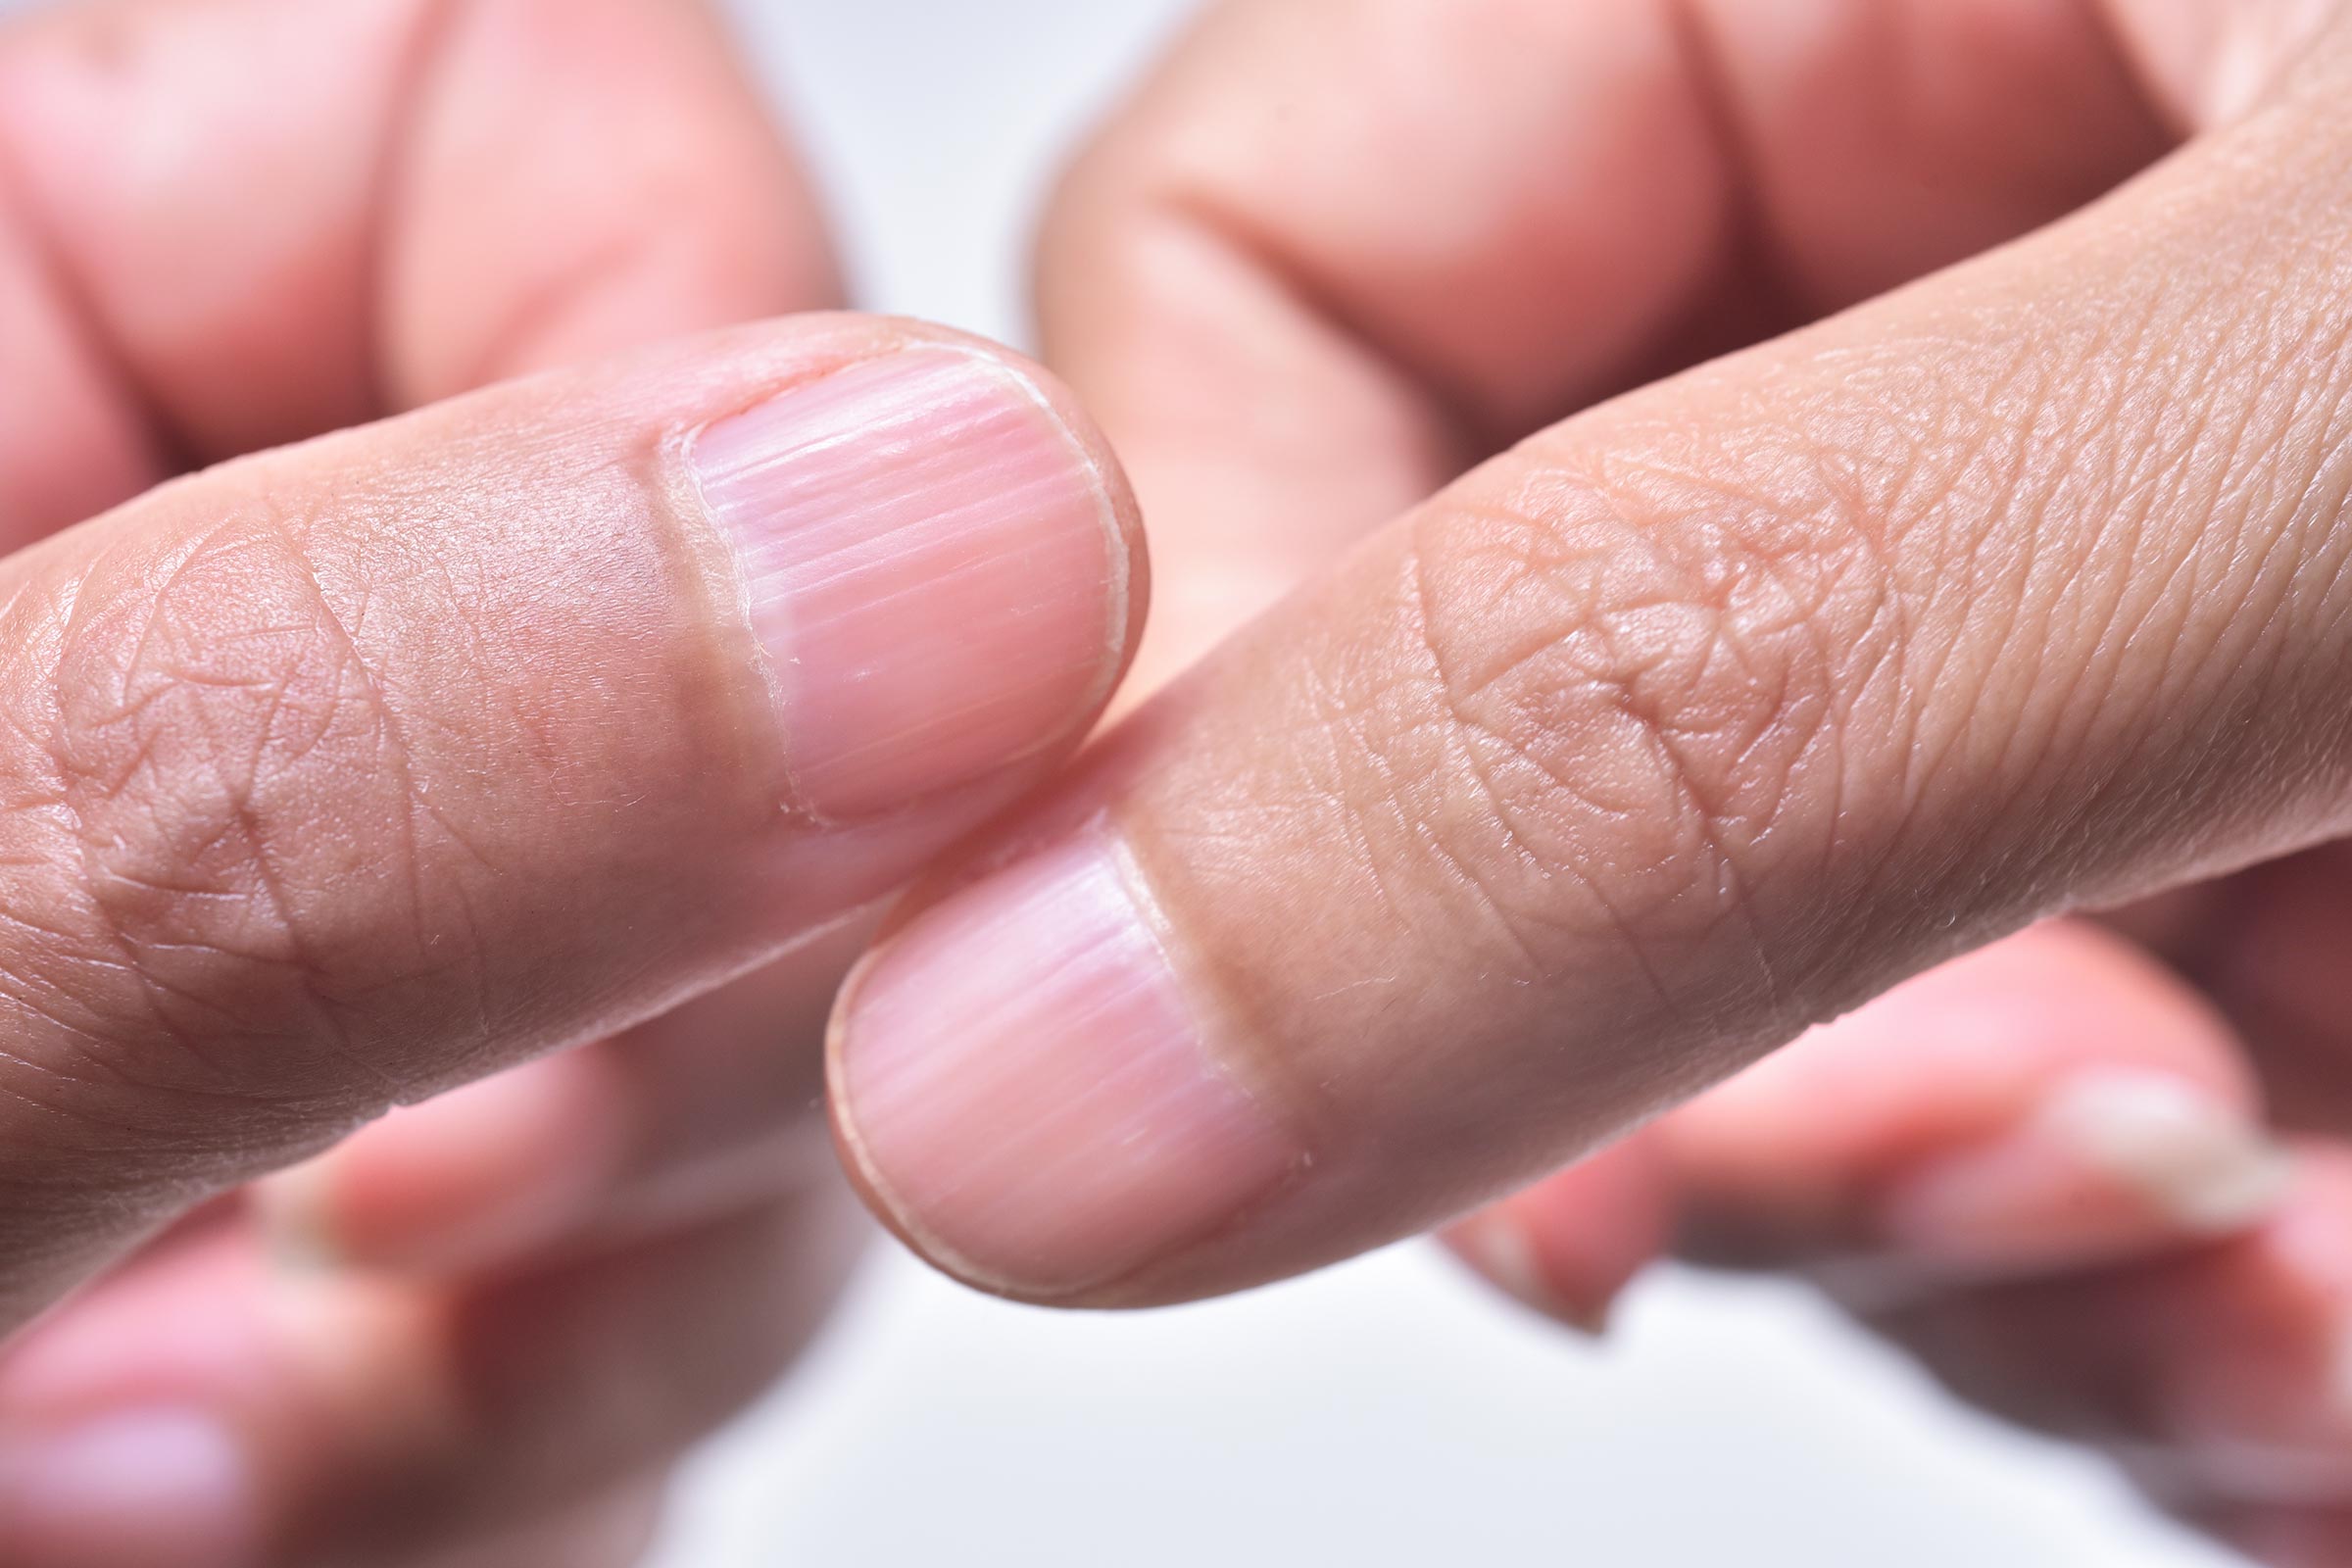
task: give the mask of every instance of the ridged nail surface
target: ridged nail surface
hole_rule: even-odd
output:
[[[982,775],[1065,736],[1108,685],[1125,626],[1128,561],[1101,471],[1082,442],[1014,367],[976,352],[944,345],[909,348],[804,383],[701,431],[691,453],[703,499],[737,550],[748,612],[772,666],[798,804],[822,817],[874,813]]]
[[[1002,871],[927,911],[886,944],[855,981],[836,1026],[834,1073],[846,1137],[863,1173],[902,1226],[946,1266],[978,1282],[1028,1296],[1059,1296],[1121,1277],[1233,1218],[1292,1170],[1298,1154],[1277,1124],[1220,1062],[1115,846],[1085,834]]]

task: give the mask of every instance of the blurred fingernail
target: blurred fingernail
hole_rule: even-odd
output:
[[[2248,1114],[2185,1079],[2153,1071],[2111,1069],[2080,1073],[2061,1082],[2022,1126],[1991,1145],[1940,1158],[1896,1185],[1881,1211],[1893,1242],[1958,1261],[2023,1265],[2048,1261],[2082,1261],[2169,1242],[2226,1235],[2256,1221],[2278,1201],[2289,1178],[2288,1156]]]
[[[344,1250],[337,1231],[334,1196],[336,1152],[331,1152],[275,1173],[247,1189],[247,1200],[268,1259],[282,1271],[299,1273],[333,1269],[345,1262]]]
[[[1033,384],[1005,362],[946,345],[907,349],[811,380],[701,431],[691,455],[704,501],[738,550],[749,613],[771,662],[799,805],[822,817],[873,813],[992,771],[1067,734],[1107,689],[1124,636],[1129,559],[1100,465]]]
[[[262,1560],[259,1502],[246,1453],[222,1425],[197,1412],[173,1409],[118,1412],[53,1433],[12,1433],[0,1440],[0,1519],[8,1525],[3,1559],[14,1568],[249,1568]]]
[[[907,1234],[954,1273],[1015,1295],[1061,1297],[1121,1277],[1230,1220],[1284,1180],[1300,1156],[1271,1116],[1214,1058],[1160,937],[1115,846],[1091,834],[1033,857],[948,898],[888,941],[850,983],[833,1034],[833,1068],[844,1142],[869,1186]]]
[[[1604,1337],[1610,1319],[1613,1297],[1594,1302],[1570,1301],[1545,1276],[1534,1239],[1504,1208],[1496,1206],[1446,1229],[1442,1239],[1482,1277],[1526,1306],[1591,1338]]]

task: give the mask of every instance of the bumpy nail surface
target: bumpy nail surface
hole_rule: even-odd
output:
[[[161,1409],[111,1414],[57,1433],[11,1433],[0,1440],[0,1519],[7,1526],[0,1560],[34,1568],[51,1563],[78,1568],[122,1568],[168,1563],[176,1568],[247,1568],[262,1561],[255,1497],[245,1454],[223,1428],[196,1412]]]
[[[1023,860],[931,908],[884,946],[853,983],[835,1028],[833,1072],[845,1140],[864,1176],[903,1227],[943,1265],[977,1282],[1023,1295],[1059,1297],[1118,1278],[1227,1222],[1284,1179],[1298,1155],[1276,1122],[1218,1063],[1115,846],[1089,834]]]
[[[799,805],[820,815],[847,817],[882,810],[983,774],[1066,735],[1111,680],[1126,620],[1127,554],[1097,460],[1015,368],[980,353],[945,345],[910,348],[836,371],[709,426],[695,440],[692,460],[705,502],[739,552],[749,613],[772,663]]]
[[[2082,1259],[2162,1242],[2226,1234],[2260,1218],[2285,1191],[2289,1173],[2286,1155],[2246,1114],[2178,1077],[2150,1071],[2115,1069],[2081,1073],[2059,1083],[2027,1120],[1995,1143],[1936,1161],[1898,1186],[1885,1211],[1893,1240],[1939,1255],[2022,1264],[2054,1259]]]

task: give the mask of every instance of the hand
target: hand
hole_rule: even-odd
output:
[[[842,1004],[834,1050],[835,1117],[876,1203],[922,1251],[976,1284],[1033,1299],[1113,1304],[1183,1298],[1281,1276],[1446,1220],[1614,1136],[1904,976],[2057,911],[2114,906],[2269,858],[2258,873],[2096,926],[2049,926],[1901,994],[1716,1099],[1475,1222],[1463,1238],[1578,1315],[1684,1222],[1695,1241],[1764,1259],[1842,1255],[1840,1279],[1988,1397],[2030,1393],[2136,1454],[2172,1499],[2280,1560],[2345,1560],[2352,1422],[2332,1396],[2349,1280],[2342,1035],[2324,1000],[2335,851],[2273,859],[2348,829],[2341,638],[2346,196],[2352,38],[2300,6],[1981,3],[1760,7],[1265,3],[1217,6],[1107,129],[1065,185],[1040,253],[1048,354],[1107,423],[1154,518],[1159,589],[1146,674],[1179,669],[1232,619],[1298,591],[1124,725],[1078,781],[1000,833],[897,925]],[[2289,1186],[2263,1125],[2258,1075],[2320,1143]],[[2056,1285],[1991,1283],[2165,1251],[2170,1258]],[[2129,931],[2210,985],[2205,997],[2124,942]],[[2273,1214],[2242,1243],[2180,1254]]]
[[[71,7],[0,32],[1,527],[18,550],[0,567],[0,1334],[42,1316],[0,1355],[0,1553],[13,1568],[379,1562],[589,1568],[633,1557],[666,1467],[791,1355],[826,1307],[858,1234],[807,1129],[817,1057],[773,1048],[821,1004],[859,909],[1049,771],[1087,728],[1123,663],[1145,589],[1124,481],[1063,396],[1018,362],[947,333],[849,317],[804,317],[463,395],[467,388],[652,339],[828,301],[836,290],[810,197],[705,13],[675,0],[208,1]],[[377,1127],[270,1198],[278,1253],[265,1252],[238,1184],[318,1151],[377,1113],[557,1047],[603,1040]],[[371,1270],[287,1265],[289,1236]]]

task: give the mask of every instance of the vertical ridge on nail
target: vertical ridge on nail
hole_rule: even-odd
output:
[[[705,429],[692,456],[704,501],[736,549],[753,627],[771,662],[797,793],[819,815],[873,812],[978,776],[1062,738],[1099,700],[1117,664],[1125,626],[1127,567],[1123,539],[1094,456],[1014,368],[970,349],[925,344],[843,368]]]
[[[1275,1120],[1220,1064],[1162,945],[1135,903],[1112,846],[1091,833],[1035,855],[927,911],[883,948],[854,984],[836,1032],[836,1079],[855,1154],[903,1226],[956,1271],[1019,1295],[1067,1295],[1127,1273],[1229,1219],[1288,1175],[1298,1155]]]

